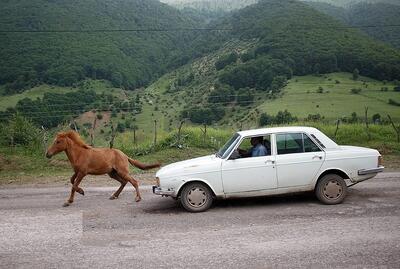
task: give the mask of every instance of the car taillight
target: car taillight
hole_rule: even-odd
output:
[[[383,166],[383,160],[382,156],[379,156],[378,159],[378,167],[381,166]]]

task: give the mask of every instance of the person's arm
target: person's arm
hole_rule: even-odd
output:
[[[238,151],[241,157],[250,157],[251,155],[251,149],[247,151],[248,150],[245,150],[238,148]]]

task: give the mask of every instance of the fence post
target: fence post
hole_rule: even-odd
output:
[[[180,147],[181,145],[181,132],[184,122],[185,124],[186,119],[183,119],[183,121],[182,119],[178,128],[178,137],[177,146]]]
[[[368,140],[371,140],[371,135],[369,130],[368,115],[368,108],[366,105],[365,110],[365,117],[366,131],[368,136]]]
[[[400,142],[400,127],[396,127],[396,126],[393,121],[390,115],[387,115],[391,124],[397,135],[397,142]]]
[[[203,127],[204,125],[204,130],[200,127],[201,132],[202,130],[203,136],[203,142],[204,146],[206,142],[205,143],[206,139],[207,131],[207,125],[205,122],[204,124]]]
[[[111,121],[111,135],[110,144],[110,148],[113,148],[115,136],[115,129],[113,124]]]
[[[154,142],[153,140],[154,146],[155,146],[157,142],[157,121],[155,118],[154,123]]]
[[[47,136],[47,132],[45,128],[43,127],[45,126],[41,126],[43,135],[42,141],[43,145],[43,149],[46,154],[47,148],[47,140],[48,142]]]
[[[136,143],[136,131],[138,130],[138,126],[136,125],[134,125],[133,128],[133,141],[135,145]]]
[[[92,125],[90,136],[90,145],[93,146],[94,146],[94,133],[96,128],[97,118],[97,117],[96,114]]]
[[[334,135],[334,136],[336,140],[337,133],[339,128],[340,120],[341,119],[337,119],[335,132]]]

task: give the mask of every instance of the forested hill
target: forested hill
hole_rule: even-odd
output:
[[[329,4],[317,2],[309,2],[310,5],[318,10],[338,19],[347,24],[356,27],[378,40],[383,41],[400,49],[400,0],[398,5],[383,3],[361,3],[349,6],[346,8],[337,7]],[[368,27],[361,27],[366,26]]]
[[[155,0],[35,0],[2,0],[0,12],[0,83],[9,95],[42,83],[70,86],[85,78],[104,79],[111,81],[114,86],[132,89],[146,85],[166,72],[184,64],[192,59],[219,49],[227,42],[238,39],[247,40],[256,40],[253,47],[239,60],[233,62],[235,55],[219,66],[220,70],[236,78],[237,68],[255,78],[250,78],[249,87],[254,86],[265,69],[277,74],[283,73],[288,77],[292,74],[303,75],[313,73],[323,73],[359,69],[361,74],[382,80],[400,79],[400,52],[368,37],[359,31],[350,28],[331,17],[301,2],[293,0],[262,0],[258,3],[227,14],[215,22],[205,25],[201,16],[193,16]],[[201,28],[222,29],[221,31],[210,31],[192,30]],[[268,82],[270,74],[264,74]]]
[[[400,79],[400,51],[375,41],[359,31],[348,27],[327,15],[321,13],[304,3],[292,0],[261,0],[258,4],[252,5],[233,13],[220,21],[216,26],[227,28],[234,28],[231,37],[245,39],[255,38],[259,41],[254,49],[250,51],[243,57],[245,63],[236,68],[246,68],[253,69],[257,66],[264,68],[269,65],[257,63],[274,62],[285,70],[289,70],[298,76],[313,73],[324,73],[333,72],[338,70],[350,72],[357,68],[363,75],[383,80]],[[232,64],[227,70],[233,74],[242,73],[235,69]]]
[[[181,31],[106,32],[102,30],[163,29],[174,29],[199,27],[199,23],[183,14],[178,10],[154,0],[84,0],[2,0],[0,12],[0,84],[7,84],[6,90],[10,93],[21,91],[36,84],[45,83],[61,85],[71,85],[85,77],[111,80],[115,86],[123,86],[129,89],[142,86],[157,78],[166,71],[185,62],[181,57],[181,53],[196,33]],[[22,31],[20,32],[3,32],[5,31]],[[33,32],[35,31],[51,31],[49,32]],[[93,30],[98,32],[87,32]]]

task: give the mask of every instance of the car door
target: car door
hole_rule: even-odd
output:
[[[301,186],[310,185],[320,169],[325,159],[325,152],[314,143],[310,137],[304,133],[280,133],[275,135],[276,145],[276,168],[278,183],[278,188],[283,188]]]
[[[234,159],[227,159],[222,162],[221,173],[225,193],[236,193],[254,191],[258,191],[277,188],[277,183],[275,161],[275,155],[267,155],[269,156],[253,157]]]

